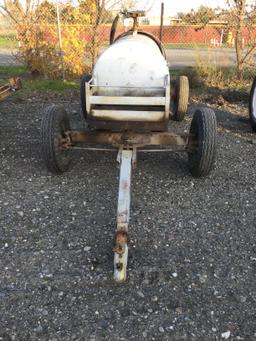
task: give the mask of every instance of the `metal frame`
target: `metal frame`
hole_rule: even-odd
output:
[[[132,169],[136,167],[137,159],[137,151],[141,151],[141,147],[150,146],[168,145],[170,150],[174,151],[178,149],[183,151],[187,150],[190,141],[189,134],[181,135],[166,131],[170,112],[170,86],[169,73],[164,78],[163,87],[153,88],[155,87],[140,88],[125,86],[117,88],[124,90],[123,93],[132,94],[136,93],[143,94],[146,89],[149,95],[141,96],[109,96],[97,94],[97,88],[105,88],[112,91],[108,93],[115,93],[115,87],[111,86],[97,86],[92,84],[92,80],[85,83],[85,92],[87,119],[91,127],[95,126],[97,130],[67,131],[61,142],[62,148],[82,148],[77,146],[78,143],[97,144],[103,144],[113,147],[105,150],[119,149],[117,159],[120,165],[119,192],[118,196],[117,219],[117,227],[114,244],[114,280],[119,283],[125,281],[127,276],[128,248],[128,229],[130,214],[131,188],[131,181]],[[99,130],[103,122],[112,124],[116,123],[120,131],[118,132],[103,130]],[[148,132],[148,125],[158,126],[165,132]],[[158,152],[166,150],[153,149],[149,150]],[[143,132],[136,131],[136,127],[142,129]],[[85,148],[95,150],[98,148],[92,147]]]
[[[187,148],[189,140],[189,134],[177,134],[170,132],[152,132],[148,133],[128,132],[116,132],[88,130],[83,130],[77,131],[73,130],[65,132],[65,138],[61,141],[63,148],[70,148],[74,147],[77,143],[100,144],[104,144],[119,148],[119,147],[123,146],[127,147],[131,149],[135,147],[152,146],[159,145],[178,146],[185,149]]]
[[[126,275],[128,256],[128,247],[127,243],[128,239],[128,227],[130,215],[131,188],[131,182],[132,166],[134,150],[123,150],[121,147],[119,150],[117,159],[120,164],[120,169],[119,192],[118,197],[117,220],[117,230],[115,238],[115,245],[113,249],[114,253],[114,279],[118,282],[122,282],[126,280]]]
[[[170,109],[170,88],[169,75],[165,76],[163,88],[157,88],[157,89],[165,92],[165,96],[143,96],[145,97],[137,96],[99,96],[95,94],[98,86],[93,85],[91,80],[85,83],[86,110],[90,119],[98,120],[132,122],[155,122],[168,121]],[[150,110],[145,110],[135,111],[134,106],[143,106],[150,107]],[[125,86],[123,87],[117,87],[124,89],[142,89],[134,87]],[[113,88],[112,86],[108,86],[100,86],[100,88]],[[146,89],[157,90],[153,86]],[[117,110],[114,106],[118,106],[122,108]],[[126,110],[127,106],[133,108],[130,110]],[[103,105],[103,108],[99,107]],[[162,107],[162,110],[158,109]]]
[[[101,150],[109,151],[118,150],[117,160],[120,165],[119,192],[118,196],[117,219],[117,227],[114,244],[114,280],[119,283],[125,281],[127,276],[128,248],[128,229],[130,214],[131,188],[131,181],[132,169],[136,168],[137,160],[137,151],[148,152],[175,151],[188,151],[188,148],[193,148],[190,134],[177,134],[170,132],[152,132],[148,133],[128,132],[116,132],[87,130],[76,131],[72,130],[65,133],[65,137],[60,142],[62,148],[67,149],[78,148],[96,150]],[[111,148],[98,148],[87,146],[89,147],[83,148],[76,145],[80,143],[86,143],[90,145],[103,145],[111,146]],[[170,149],[140,149],[145,146],[155,146],[157,145],[167,145]]]

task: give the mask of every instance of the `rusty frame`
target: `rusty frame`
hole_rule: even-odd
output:
[[[128,249],[128,230],[130,214],[131,190],[131,184],[132,170],[136,168],[137,160],[137,151],[143,151],[140,147],[149,146],[153,146],[166,145],[172,147],[167,151],[177,151],[174,147],[180,147],[179,151],[188,151],[192,148],[194,148],[192,134],[177,134],[169,131],[161,132],[144,132],[128,131],[118,132],[105,130],[95,130],[85,129],[83,130],[74,130],[66,131],[63,138],[60,141],[60,147],[67,149],[76,148],[76,145],[82,143],[98,145],[107,145],[112,147],[108,150],[118,149],[117,161],[119,162],[120,166],[118,201],[116,226],[117,226],[114,242],[114,279],[117,283],[121,283],[125,281],[127,277]],[[145,149],[144,151],[159,151],[161,150],[149,150]],[[91,148],[94,150],[98,148]],[[85,149],[91,149],[89,147]],[[160,151],[166,151],[163,149]]]
[[[8,83],[2,86],[0,86],[0,101],[4,99],[12,94],[18,90],[22,88],[22,84],[20,78],[16,77],[17,78],[10,78]]]
[[[120,163],[120,171],[117,216],[117,228],[115,236],[113,252],[114,252],[114,279],[117,283],[121,283],[125,281],[127,277],[128,249],[128,230],[130,214],[131,188],[131,183],[132,169],[136,168],[137,158],[137,154],[138,148],[146,146],[167,145],[172,147],[177,146],[181,147],[179,151],[188,150],[188,146],[191,147],[192,139],[190,134],[176,134],[172,132],[146,132],[142,133],[132,131],[116,132],[97,130],[89,130],[73,130],[65,132],[65,137],[61,139],[61,147],[69,149],[75,148],[76,144],[83,143],[101,145],[108,145],[118,149],[117,161]]]
[[[99,131],[84,130],[80,131],[71,130],[65,133],[65,137],[62,141],[62,146],[67,149],[72,147],[79,143],[96,144],[101,144],[110,145],[114,147],[118,147],[122,146],[127,148],[134,147],[138,147],[159,145],[178,146],[184,148],[184,151],[187,147],[190,139],[190,134],[177,134],[170,132],[150,132],[146,133],[128,132],[121,132]]]

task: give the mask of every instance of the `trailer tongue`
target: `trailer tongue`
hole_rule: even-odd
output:
[[[128,254],[128,230],[130,214],[131,188],[131,181],[132,171],[137,167],[137,152],[154,152],[187,151],[188,145],[188,135],[179,135],[169,132],[142,133],[126,132],[106,132],[102,131],[98,132],[84,130],[82,131],[67,131],[61,141],[63,151],[76,148],[77,143],[97,144],[102,144],[112,146],[109,148],[96,148],[88,147],[82,148],[88,150],[100,150],[109,151],[118,150],[117,161],[120,165],[119,189],[117,211],[117,229],[114,241],[114,279],[118,282],[126,281],[126,274]],[[145,146],[155,146],[158,145],[166,145],[170,148],[146,149],[141,148]],[[192,141],[191,141],[188,147],[192,147]]]

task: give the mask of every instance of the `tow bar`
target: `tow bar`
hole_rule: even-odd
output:
[[[137,150],[135,148],[131,150],[125,150],[121,147],[118,152],[117,161],[119,162],[120,166],[119,192],[118,196],[117,219],[117,229],[115,237],[114,256],[114,278],[116,282],[122,282],[126,280],[127,265],[128,255],[128,247],[127,243],[128,239],[128,229],[130,213],[131,189],[131,184],[132,166],[135,167],[136,163],[136,156]]]

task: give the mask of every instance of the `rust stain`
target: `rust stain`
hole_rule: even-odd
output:
[[[117,231],[115,236],[114,245],[113,251],[118,254],[121,255],[124,253],[124,247],[127,243],[128,239],[128,235],[126,231]]]
[[[128,181],[123,181],[122,184],[122,190],[124,190],[124,191],[128,189],[129,187]]]
[[[115,146],[126,145],[127,147],[138,146],[142,147],[148,145],[177,145],[182,146],[186,145],[187,139],[188,134],[181,134],[179,135],[171,132],[141,133],[129,131],[127,132],[115,132],[97,131],[93,131],[86,130],[82,131],[73,131],[67,132],[68,137],[72,143],[84,142],[85,143],[105,144]]]
[[[122,271],[123,267],[123,263],[119,262],[120,263],[116,263],[116,268],[118,271]]]

